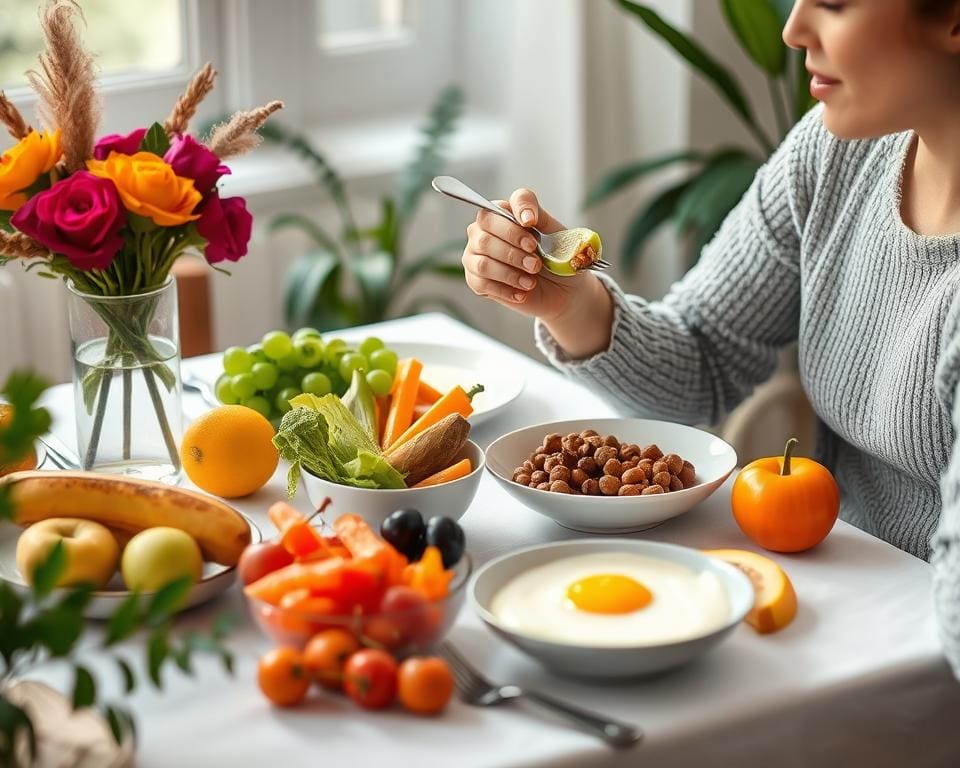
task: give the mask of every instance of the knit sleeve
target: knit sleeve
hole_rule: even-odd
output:
[[[588,359],[569,359],[540,321],[535,325],[536,342],[552,364],[595,390],[599,388],[619,400],[629,412],[688,423],[716,423],[774,372],[779,349],[798,337],[800,295],[800,241],[815,183],[823,129],[818,108],[802,119],[767,163],[759,170],[749,189],[703,252],[697,265],[673,286],[661,302],[625,294],[610,277],[601,277],[615,304],[610,346]]]
[[[942,509],[937,530],[932,540],[934,576],[933,584],[935,609],[939,631],[945,654],[956,675],[960,679],[960,443],[955,437],[949,460],[940,480]],[[958,293],[943,325],[941,351],[935,374],[935,386],[938,399],[950,415],[955,435],[960,434],[960,295]]]

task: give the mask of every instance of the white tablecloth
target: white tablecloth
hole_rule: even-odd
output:
[[[127,703],[135,710],[140,732],[139,766],[416,766],[698,766],[937,766],[960,765],[960,688],[942,658],[932,613],[931,566],[840,521],[827,540],[810,553],[775,557],[793,579],[801,606],[795,622],[779,633],[761,637],[745,624],[717,649],[689,667],[654,678],[611,687],[556,678],[488,632],[466,606],[450,637],[494,680],[526,684],[643,726],[646,741],[630,750],[616,751],[525,704],[483,710],[454,702],[440,719],[420,718],[397,709],[383,713],[366,713],[344,698],[327,695],[293,711],[273,709],[259,693],[254,679],[256,658],[269,644],[246,619],[239,587],[183,617],[182,625],[203,625],[220,612],[235,610],[246,620],[229,639],[237,658],[236,675],[229,678],[213,660],[202,660],[193,678],[169,668],[161,694],[144,684]],[[474,429],[472,436],[482,447],[507,430],[543,421],[612,415],[609,404],[546,367],[442,315],[431,314],[375,325],[371,331],[389,341],[431,341],[498,350],[512,370],[525,376],[528,384],[520,398],[496,417]],[[475,560],[480,563],[517,547],[578,536],[518,504],[487,475],[462,522]],[[731,479],[699,508],[638,537],[699,547],[755,548],[738,530],[728,509]],[[286,493],[283,465],[267,487],[236,505],[269,533],[266,508]],[[56,416],[55,432],[73,445],[72,397],[68,386],[52,389],[46,400]],[[94,657],[106,696],[120,694],[118,675],[105,659]],[[185,361],[184,368],[215,376],[220,361],[213,356]],[[205,409],[198,397],[184,397],[187,417]],[[125,649],[128,659],[143,657],[142,643]],[[55,668],[45,675],[62,686],[67,677]],[[302,492],[295,503],[306,512],[308,505]]]

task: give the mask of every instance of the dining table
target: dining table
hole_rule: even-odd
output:
[[[248,616],[239,582],[212,601],[180,614],[174,631],[208,628],[223,613],[238,618],[226,641],[235,659],[232,674],[215,657],[196,656],[190,676],[170,664],[163,671],[160,691],[146,682],[143,638],[125,640],[118,651],[139,669],[142,683],[128,696],[113,661],[97,647],[103,624],[90,621],[80,655],[97,676],[101,698],[119,700],[133,711],[137,726],[137,765],[149,768],[172,766],[318,768],[346,766],[478,768],[482,766],[692,766],[960,766],[960,685],[943,657],[932,605],[932,565],[840,520],[827,538],[811,551],[794,554],[766,553],[788,573],[798,595],[798,615],[785,629],[765,635],[742,623],[722,643],[688,665],[650,677],[596,682],[550,672],[487,629],[467,601],[447,639],[491,680],[529,687],[641,727],[644,739],[630,748],[616,748],[521,700],[493,707],[475,707],[456,699],[437,717],[414,716],[400,707],[368,712],[338,693],[317,693],[296,708],[275,708],[261,695],[256,682],[257,661],[272,645]],[[350,340],[373,334],[387,342],[439,342],[498,356],[500,368],[526,380],[516,400],[472,429],[471,438],[484,448],[502,434],[524,426],[560,420],[628,416],[599,388],[590,388],[445,314],[427,313],[336,333]],[[519,503],[487,472],[461,521],[475,567],[524,546],[591,536],[564,528]],[[699,548],[737,548],[762,552],[737,526],[731,514],[731,490],[737,470],[711,496],[687,513],[629,537]],[[282,461],[271,481],[253,495],[229,502],[255,522],[267,539],[273,535],[266,509],[286,495],[288,468]],[[65,445],[75,445],[72,388],[59,384],[46,392],[44,402],[54,416],[53,433]],[[183,359],[183,371],[213,381],[220,370],[219,355]],[[71,679],[68,667],[38,668],[35,676],[69,693]],[[211,407],[193,392],[183,397],[185,422]],[[291,503],[306,513],[311,507],[301,487]]]

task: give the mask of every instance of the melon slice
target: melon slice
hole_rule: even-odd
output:
[[[704,553],[725,561],[741,569],[750,579],[753,584],[756,594],[754,606],[744,619],[759,633],[768,633],[776,631],[788,625],[793,619],[797,610],[797,599],[793,586],[786,573],[771,559],[750,551],[733,549],[704,550]]]

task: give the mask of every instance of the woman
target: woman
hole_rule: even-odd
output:
[[[821,422],[816,455],[833,471],[842,491],[842,518],[935,565],[935,591],[941,634],[949,661],[960,676],[960,457],[954,431],[960,424],[960,182],[960,0],[852,0],[831,3],[797,0],[782,35],[789,46],[805,50],[813,95],[822,102],[799,123],[764,167],[691,271],[658,303],[625,294],[610,279],[588,272],[569,280],[542,273],[529,232],[483,211],[469,227],[463,262],[471,290],[536,319],[537,343],[557,368],[617,396],[630,410],[684,422],[715,422],[773,373],[779,348],[798,340],[802,383]],[[521,222],[550,232],[562,228],[527,189],[512,194],[508,205]]]

